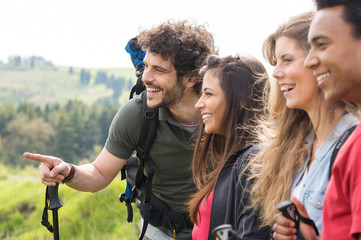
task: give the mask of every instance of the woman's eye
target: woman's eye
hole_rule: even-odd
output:
[[[291,62],[293,60],[289,58],[286,58],[282,60],[285,62]]]

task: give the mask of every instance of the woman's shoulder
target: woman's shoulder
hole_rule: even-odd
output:
[[[246,145],[236,152],[237,156],[237,162],[245,158],[250,158],[258,152],[260,148],[260,145],[254,145],[248,144]]]
[[[238,172],[240,169],[244,169],[252,158],[259,152],[260,146],[261,145],[253,145],[249,144],[247,145],[246,145],[236,152],[237,156],[236,160],[235,161],[235,168]]]

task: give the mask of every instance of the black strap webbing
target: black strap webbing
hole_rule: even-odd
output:
[[[334,150],[333,151],[330,161],[329,174],[329,178],[331,178],[332,172],[332,167],[336,157],[341,147],[347,139],[349,136],[354,130],[357,126],[358,125],[354,125],[345,132],[337,142]]]
[[[155,139],[159,121],[159,112],[158,108],[154,109],[147,108],[147,104],[146,93],[144,91],[142,101],[142,113],[143,113],[141,130],[138,143],[137,150],[137,155],[141,163],[136,175],[135,184],[135,188],[140,189],[142,184],[145,181],[143,171],[145,163],[146,161],[148,168],[148,175],[146,179],[146,189],[144,203],[144,207],[143,226],[141,234],[139,239],[143,239],[149,222],[150,212],[150,205],[152,186],[152,180],[154,173],[153,161],[149,153],[151,147]]]
[[[53,233],[53,227],[48,220],[48,209],[49,203],[47,203],[51,200],[49,198],[49,194],[48,190],[49,188],[47,185],[46,189],[45,198],[45,208],[44,206],[42,217],[41,224],[45,227],[52,233]]]
[[[145,90],[145,87],[142,81],[142,72],[141,70],[141,75],[138,76],[136,84],[135,84],[131,90],[129,97],[129,99],[133,98],[134,94],[137,95],[138,95]]]
[[[300,221],[309,225],[313,227],[317,236],[319,236],[319,232],[313,220],[302,216],[302,215],[298,213],[298,217]],[[300,231],[297,232],[300,234]]]

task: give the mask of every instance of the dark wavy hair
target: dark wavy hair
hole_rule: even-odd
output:
[[[351,25],[354,37],[358,39],[361,38],[361,1],[359,0],[315,0],[318,11],[319,10],[326,8],[334,7],[336,6],[343,5],[344,7],[342,16],[345,21],[346,22]]]
[[[198,94],[202,84],[201,79],[198,74],[201,67],[208,55],[218,53],[218,52],[214,45],[213,35],[207,31],[204,25],[197,25],[186,20],[177,22],[175,22],[170,20],[154,28],[142,31],[138,36],[138,42],[144,50],[160,55],[165,60],[170,60],[177,72],[177,78],[180,79],[185,76],[190,78],[195,76],[196,83],[193,87]]]
[[[208,58],[205,66],[201,71],[201,77],[207,72],[209,72],[219,79],[221,88],[223,90],[225,98],[224,105],[226,106],[222,126],[225,131],[224,135],[205,133],[203,124],[199,134],[194,152],[192,164],[192,172],[195,183],[199,191],[193,195],[191,200],[188,205],[190,212],[190,217],[193,222],[197,223],[197,215],[199,206],[203,199],[213,191],[222,168],[229,157],[235,152],[243,147],[246,143],[252,139],[252,132],[255,126],[256,115],[262,114],[263,109],[263,100],[264,86],[268,79],[266,70],[260,61],[252,57],[229,56],[223,58],[213,55]]]

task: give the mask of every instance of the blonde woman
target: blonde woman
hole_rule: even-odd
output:
[[[310,217],[315,223],[320,233],[322,229],[322,210],[324,194],[329,180],[330,159],[336,142],[348,128],[359,123],[356,104],[342,101],[331,103],[326,102],[322,93],[319,88],[311,70],[303,65],[308,52],[307,36],[310,24],[315,12],[307,12],[291,18],[287,23],[282,25],[265,40],[263,47],[263,52],[267,61],[274,66],[273,75],[276,81],[273,85],[273,93],[268,103],[269,111],[269,116],[261,121],[258,128],[260,141],[265,145],[252,161],[251,166],[255,182],[251,190],[251,199],[253,206],[259,208],[263,225],[273,225],[273,238],[278,239],[294,232],[294,223],[282,216],[275,207],[281,202],[295,196],[304,204]]]

